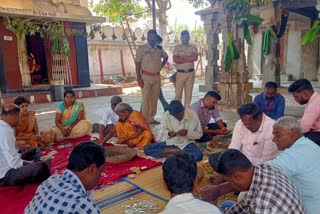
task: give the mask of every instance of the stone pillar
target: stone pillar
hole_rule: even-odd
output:
[[[248,73],[246,65],[244,50],[243,40],[243,36],[239,29],[234,29],[234,38],[239,38],[235,42],[239,52],[240,56],[239,60],[234,60],[231,71],[225,71],[224,64],[224,57],[221,58],[221,69],[219,73],[219,82],[215,83],[214,87],[220,94],[222,98],[219,103],[223,106],[234,109],[238,108],[241,104],[252,101],[252,97],[249,94],[253,84],[248,82]],[[228,26],[227,22],[231,20],[224,16],[225,21],[221,23],[223,39],[224,53],[227,47],[227,43],[228,38],[227,27]],[[221,20],[223,18],[220,16]]]
[[[286,73],[291,76],[292,80],[294,80],[302,78],[306,78],[312,81],[317,80],[318,66],[317,59],[318,43],[317,39],[314,43],[308,43],[305,45],[301,45],[301,39],[305,32],[310,29],[310,19],[305,17],[301,15],[291,14],[290,17],[291,20],[288,26],[289,29],[288,38],[286,65]]]
[[[197,13],[197,14],[201,16],[201,18],[204,23],[204,28],[206,35],[207,46],[208,48],[206,53],[207,65],[205,68],[205,85],[200,85],[199,88],[200,91],[205,91],[212,90],[213,88],[213,84],[218,81],[218,77],[219,67],[218,65],[219,53],[217,45],[219,44],[219,39],[217,31],[218,31],[218,12],[215,8],[211,7],[205,11]]]
[[[252,36],[253,40],[253,44],[251,48],[251,56],[249,57],[248,64],[249,72],[251,79],[256,80],[261,80],[262,78],[262,69],[261,71],[262,65],[262,40],[263,42],[262,37],[263,37],[261,32],[258,33]]]
[[[88,8],[88,0],[80,0],[80,6],[87,8]]]
[[[314,43],[308,43],[305,45],[301,46],[301,73],[305,74],[304,75],[303,78],[305,78],[311,81],[316,81],[317,79],[318,68],[317,61],[318,55],[319,41],[315,39]]]
[[[301,31],[297,31],[295,28],[295,23],[290,23],[289,27],[288,40],[286,59],[286,74],[292,77],[292,80],[294,80],[302,78],[303,76],[300,69],[301,61]]]
[[[206,67],[205,82],[205,86],[200,86],[200,90],[212,90],[213,88],[219,92],[222,98],[220,102],[220,105],[230,108],[238,108],[241,104],[252,101],[252,99],[249,92],[253,84],[248,82],[248,73],[244,53],[243,36],[240,30],[238,29],[234,31],[235,35],[236,45],[239,51],[240,59],[234,61],[231,71],[225,71],[224,64],[224,56],[221,57],[221,67],[218,66],[219,54],[217,47],[219,43],[219,32],[222,33],[223,38],[224,54],[227,46],[228,30],[231,27],[232,17],[229,10],[226,15],[220,1],[217,1],[215,5],[210,8],[201,11],[197,13],[204,22],[204,27],[207,37],[207,43],[208,47],[207,54],[208,66]]]
[[[276,82],[279,86],[280,80],[280,74],[278,66],[277,57],[277,49],[278,39],[272,38],[271,36],[270,41],[270,51],[268,55],[264,55],[263,58],[262,63],[263,61],[262,70],[263,68],[262,79],[262,88],[266,82],[271,81]]]

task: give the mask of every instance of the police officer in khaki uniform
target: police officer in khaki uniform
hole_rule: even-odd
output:
[[[176,99],[182,101],[182,96],[183,90],[185,95],[184,102],[184,107],[187,108],[190,106],[195,77],[194,62],[198,60],[198,54],[197,49],[195,45],[189,44],[190,36],[188,30],[181,31],[181,40],[182,44],[176,45],[173,51],[173,59],[176,64],[176,68],[177,70],[175,87],[176,91]]]
[[[149,30],[147,34],[147,38],[148,44],[140,46],[137,50],[135,62],[136,64],[136,71],[138,83],[141,88],[142,94],[142,113],[150,124],[161,124],[157,121],[154,118],[157,112],[157,103],[160,93],[161,80],[160,75],[160,71],[167,61],[168,57],[167,53],[156,45],[157,37],[157,32],[154,30]]]

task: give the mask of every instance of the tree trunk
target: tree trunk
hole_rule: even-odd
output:
[[[158,33],[163,39],[164,44],[166,41],[167,31],[166,31],[168,24],[167,13],[166,15],[167,10],[171,8],[171,5],[168,0],[156,0],[156,4],[158,5],[158,9],[156,9],[156,17],[158,21]],[[152,12],[152,5],[151,0],[145,0],[145,1]]]
[[[158,34],[163,38],[164,42],[166,41],[167,31],[168,22],[166,13],[167,9],[167,4],[165,3],[161,4],[163,5],[159,5],[159,9],[157,15],[158,20],[159,24],[159,29]]]
[[[25,34],[22,33],[21,36],[21,38],[19,38],[20,36],[18,35],[17,34],[18,44],[18,55],[19,65],[22,81],[23,88],[24,87],[30,87],[31,85],[30,71],[28,63],[28,58],[26,44],[26,38]]]

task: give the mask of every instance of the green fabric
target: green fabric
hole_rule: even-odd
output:
[[[245,21],[244,20],[242,24],[243,30],[244,39],[246,40],[249,45],[252,45],[252,40],[248,26],[247,22]]]
[[[249,22],[255,24],[260,24],[265,20],[259,16],[256,16],[251,14],[247,14],[242,17],[246,18],[247,22]]]
[[[225,69],[226,71],[231,69],[233,60],[235,59],[239,59],[240,57],[240,55],[232,39],[232,34],[233,33],[229,32],[228,39],[228,43],[226,52],[225,57]]]
[[[240,57],[240,55],[238,51],[236,46],[235,45],[233,41],[232,40],[232,45],[233,55],[233,59],[239,59]]]
[[[268,30],[264,32],[263,45],[263,51],[264,55],[268,55],[270,52],[270,41],[273,37],[275,40],[276,38],[271,29],[268,29]]]

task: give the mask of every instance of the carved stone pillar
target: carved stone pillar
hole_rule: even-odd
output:
[[[226,107],[236,108],[243,103],[249,102],[252,100],[249,92],[253,84],[248,82],[248,74],[244,51],[243,36],[240,30],[233,29],[234,34],[235,32],[234,38],[238,38],[236,42],[241,58],[234,61],[231,71],[225,71],[224,60],[224,56],[219,57],[219,52],[217,47],[219,43],[219,33],[222,33],[223,41],[223,56],[226,51],[228,36],[228,31],[231,27],[232,18],[232,14],[225,15],[220,0],[213,6],[215,7],[208,8],[197,13],[197,14],[201,15],[201,18],[204,22],[204,27],[207,37],[207,41],[208,49],[207,54],[208,66],[206,67],[205,86],[202,86],[201,90],[212,90],[213,88],[219,92],[222,98],[219,104]],[[218,61],[221,58],[221,67],[219,70]]]
[[[223,41],[223,53],[226,53],[227,43],[228,45],[228,28],[232,29],[234,41],[237,48],[241,57],[237,60],[234,60],[232,67],[230,71],[225,71],[224,60],[224,55],[221,59],[221,69],[219,73],[219,82],[215,84],[215,88],[220,94],[222,98],[219,104],[231,108],[237,108],[242,104],[253,100],[249,94],[252,84],[248,82],[248,72],[246,64],[246,60],[244,48],[244,43],[242,31],[236,26],[231,26],[232,22],[232,18],[231,14],[225,15],[225,14],[220,16],[220,20],[221,24]]]
[[[197,12],[196,14],[201,16],[201,19],[204,23],[204,28],[206,35],[207,46],[208,48],[206,53],[207,65],[205,69],[205,85],[200,85],[200,89],[201,91],[205,91],[212,90],[213,88],[213,84],[218,81],[218,76],[219,68],[218,63],[219,55],[218,46],[219,42],[218,31],[218,12],[216,8],[212,7],[211,7],[204,10]]]

